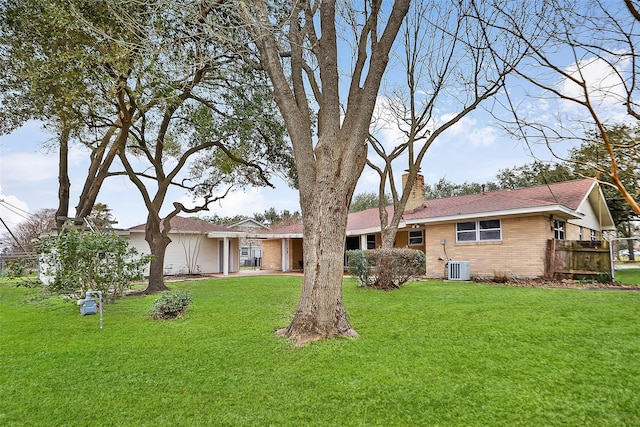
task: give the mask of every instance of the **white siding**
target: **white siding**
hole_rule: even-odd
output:
[[[585,199],[581,205],[578,209],[578,212],[584,214],[584,217],[576,220],[568,220],[569,223],[584,227],[590,229],[601,231],[602,229],[599,219],[599,215],[597,215],[588,199]],[[585,239],[588,240],[588,234]]]
[[[172,241],[166,249],[164,267],[164,275],[172,275],[189,274],[189,264],[193,267],[191,273],[202,274],[221,273],[219,243],[223,239],[215,238],[207,238],[206,234],[173,233],[169,235]],[[150,254],[150,249],[144,238],[144,232],[132,232],[129,236],[130,244],[141,253]],[[230,242],[230,272],[239,271],[239,262],[236,254],[239,250],[239,243],[237,238],[232,238]],[[143,273],[148,276],[149,270],[148,265]]]

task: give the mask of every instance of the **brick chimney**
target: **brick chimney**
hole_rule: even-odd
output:
[[[423,207],[425,200],[425,195],[424,178],[422,174],[418,174],[414,183],[413,187],[411,188],[409,197],[406,204],[405,211],[412,211],[419,208]],[[404,189],[409,173],[402,174],[402,184]]]

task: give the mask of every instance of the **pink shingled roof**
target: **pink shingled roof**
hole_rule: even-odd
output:
[[[594,183],[590,178],[559,183],[511,190],[501,190],[476,194],[441,199],[427,200],[422,208],[404,214],[404,219],[422,219],[495,212],[522,209],[532,209],[553,206],[562,206],[575,211],[588,194]]]
[[[285,226],[273,229],[263,232],[263,234],[302,234],[303,232],[303,225],[301,224],[293,224],[291,225]]]
[[[462,215],[487,214],[512,210],[543,208],[553,206],[563,206],[571,210],[576,210],[589,193],[595,182],[590,179],[577,180],[553,184],[510,190],[501,190],[477,194],[430,200],[426,200],[423,207],[403,213],[403,220],[435,219]],[[380,227],[378,209],[374,208],[355,213],[349,215],[347,230],[362,230]],[[390,218],[393,213],[393,207],[387,207]]]
[[[347,224],[347,230],[364,230],[374,228],[380,228],[379,208],[376,208],[366,210],[349,214]],[[390,220],[394,211],[393,206],[387,206],[387,210]]]
[[[172,231],[193,232],[206,232],[221,231],[232,232],[237,231],[224,226],[212,224],[204,220],[175,216],[170,221]],[[130,231],[145,230],[145,223],[129,228]]]

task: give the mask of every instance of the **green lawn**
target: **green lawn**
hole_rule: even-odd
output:
[[[640,285],[640,268],[631,268],[627,269],[617,269],[615,272],[615,281],[619,283],[630,285]]]
[[[348,279],[344,289],[346,309],[361,338],[326,341],[299,348],[273,334],[274,329],[284,326],[294,312],[300,289],[301,277],[253,276],[174,284],[173,289],[190,289],[195,299],[184,317],[174,321],[153,321],[146,314],[154,297],[131,297],[105,307],[103,331],[98,330],[98,316],[81,317],[76,305],[57,298],[42,299],[41,290],[0,284],[0,426],[313,426],[516,426],[609,426],[640,425],[640,293],[614,290],[539,289],[465,283],[416,282],[390,293],[361,289]]]

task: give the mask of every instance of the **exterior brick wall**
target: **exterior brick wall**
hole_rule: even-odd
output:
[[[470,261],[471,275],[477,277],[492,277],[496,275],[512,277],[540,277],[544,275],[546,254],[545,249],[547,240],[553,237],[549,216],[538,216],[507,218],[501,218],[502,240],[491,242],[456,242],[455,222],[427,226],[426,237],[427,275],[431,277],[446,277],[445,263],[447,258],[457,261]],[[446,239],[446,245],[441,244],[442,239]]]
[[[406,229],[402,229],[398,231],[396,235],[394,247],[399,248],[409,247],[408,246],[408,230]],[[425,250],[423,249],[425,248],[415,246],[410,248],[415,249]]]
[[[268,239],[262,241],[262,250],[263,256],[261,269],[266,270],[282,270],[281,242],[281,239]]]

